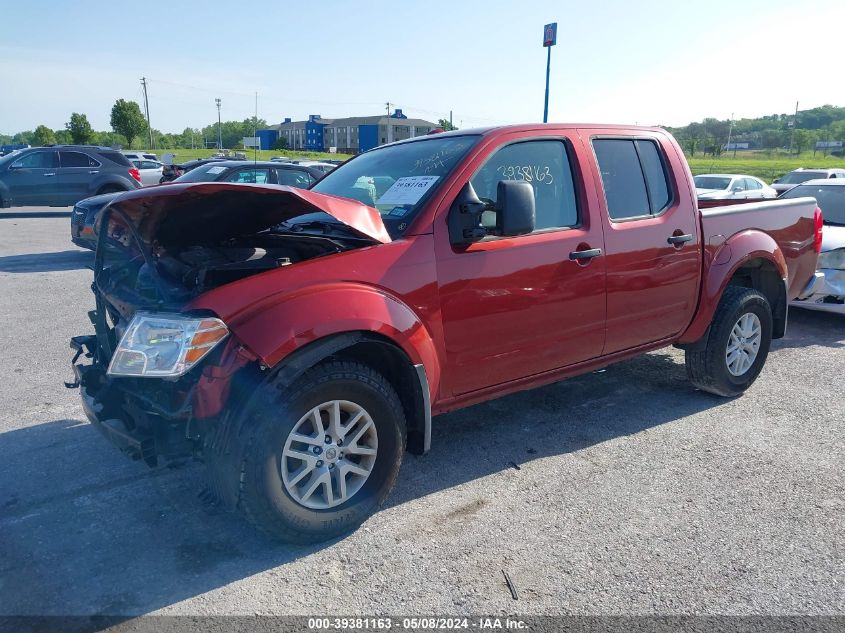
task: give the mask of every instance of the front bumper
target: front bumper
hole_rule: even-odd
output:
[[[108,377],[104,365],[97,360],[97,345],[95,336],[81,336],[72,338],[70,345],[74,352],[72,363],[74,381],[65,385],[70,388],[79,387],[83,410],[90,423],[127,456],[134,460],[141,460],[154,467],[161,458],[167,461],[195,455],[198,437],[192,435],[191,425],[192,413],[190,406],[185,404],[168,409],[155,389],[156,385],[148,380],[146,386],[134,379]],[[81,358],[90,359],[92,363],[78,362]],[[184,394],[185,403],[190,401],[190,394]]]
[[[845,314],[845,270],[827,269],[819,269],[814,278],[798,299],[790,302],[790,306]]]

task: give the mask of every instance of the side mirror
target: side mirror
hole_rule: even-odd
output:
[[[453,203],[448,216],[448,226],[450,241],[453,245],[466,245],[479,240],[487,235],[487,231],[481,225],[481,218],[484,211],[489,209],[489,205],[479,199],[471,183],[467,182],[458,195]]]
[[[533,186],[529,182],[508,180],[498,182],[497,189],[497,197],[496,234],[503,236],[516,236],[531,233],[535,227],[535,203]]]

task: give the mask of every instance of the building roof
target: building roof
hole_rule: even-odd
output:
[[[405,126],[436,127],[438,124],[421,119],[411,118],[388,117],[385,115],[375,115],[373,116],[347,117],[339,118],[324,118],[314,119],[313,122],[324,125],[341,126],[374,125],[386,125],[389,123],[396,126]],[[302,127],[310,120],[301,120],[269,126],[265,129],[280,130],[293,127]]]

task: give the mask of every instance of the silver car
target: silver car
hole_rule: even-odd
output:
[[[703,174],[694,177],[697,196],[699,200],[753,199],[772,199],[777,197],[777,191],[758,178],[752,176],[740,174]]]
[[[845,179],[822,179],[812,180],[793,187],[779,198],[784,199],[807,197],[814,197],[823,212],[822,245],[818,261],[815,280],[807,295],[801,300],[790,302],[794,306],[839,313],[845,315]]]
[[[131,160],[132,164],[138,169],[141,177],[141,182],[142,186],[159,185],[163,174],[163,164],[157,161],[147,160]]]
[[[797,185],[811,180],[822,179],[845,179],[845,169],[838,168],[818,169],[812,169],[798,168],[786,174],[772,183],[772,187],[780,194],[784,193]]]

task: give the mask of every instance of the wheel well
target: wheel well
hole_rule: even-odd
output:
[[[780,338],[784,336],[786,328],[787,310],[786,290],[783,280],[774,264],[767,259],[757,258],[744,263],[734,274],[727,285],[752,288],[758,291],[766,297],[772,307],[773,327],[773,338]]]
[[[406,419],[408,436],[407,445],[408,451],[415,454],[424,454],[425,448],[426,414],[425,410],[426,394],[422,394],[422,387],[413,363],[404,351],[389,339],[373,333],[364,333],[360,340],[335,352],[331,357],[343,360],[355,361],[369,366],[383,374],[395,389],[400,399]]]

